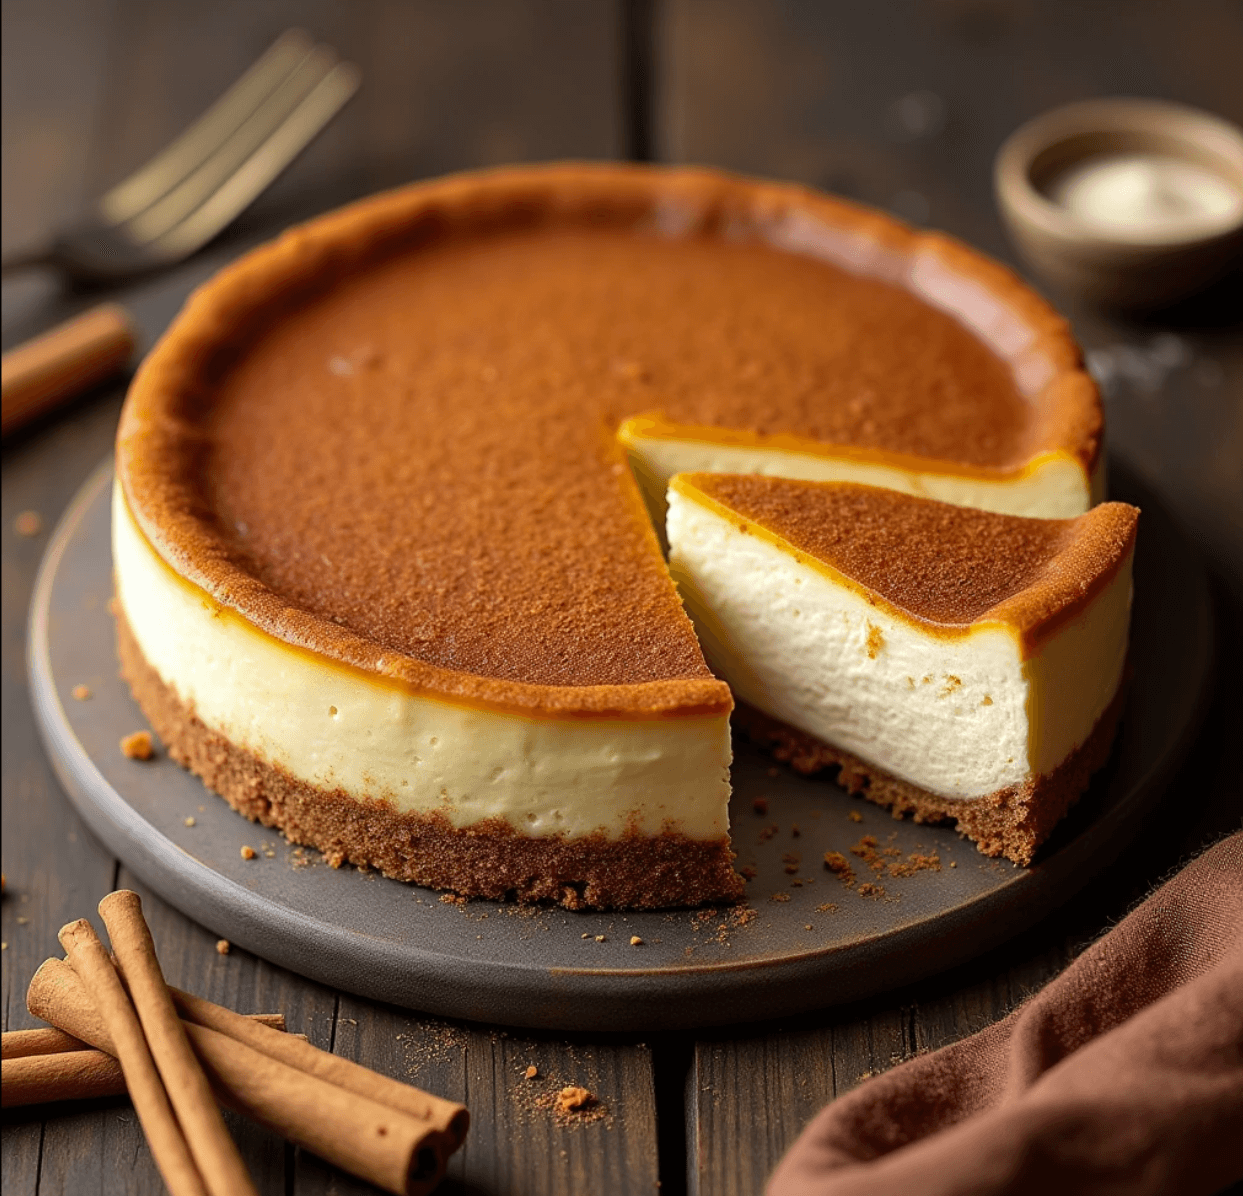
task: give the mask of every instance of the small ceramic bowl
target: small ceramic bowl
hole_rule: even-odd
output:
[[[1243,207],[1227,220],[1175,222],[1161,227],[1105,223],[1083,216],[1055,198],[1055,183],[1074,167],[1091,159],[1117,155],[1157,155],[1200,167],[1243,196],[1243,132],[1229,122],[1196,109],[1168,102],[1134,99],[1102,99],[1076,103],[1047,113],[1021,127],[1003,145],[996,158],[994,180],[998,204],[1016,247],[1033,270],[1049,282],[1100,302],[1137,309],[1162,307],[1193,294],[1235,268],[1243,258]]]

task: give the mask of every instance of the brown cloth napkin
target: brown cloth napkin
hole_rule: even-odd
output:
[[[1080,956],[1057,979],[1004,1020],[949,1047],[908,1061],[828,1105],[811,1121],[772,1175],[767,1196],[976,1196],[1032,1194],[1059,1196],[1208,1196],[1243,1176],[1243,834],[1235,834],[1201,855]]]

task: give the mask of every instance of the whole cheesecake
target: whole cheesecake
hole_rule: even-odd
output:
[[[136,697],[170,752],[243,813],[329,854],[460,895],[556,900],[570,907],[686,905],[740,894],[728,839],[731,690],[709,670],[660,552],[666,482],[690,469],[859,482],[993,511],[1050,518],[1078,517],[1102,494],[1100,402],[1063,320],[1008,272],[953,241],[812,192],[698,171],[570,164],[464,175],[379,196],[294,230],[231,266],[197,292],[135,377],[118,433],[114,544],[121,660]]]

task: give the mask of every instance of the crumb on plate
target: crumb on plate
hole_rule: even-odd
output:
[[[123,755],[130,759],[146,761],[152,759],[155,754],[153,738],[151,732],[146,730],[140,730],[122,738],[120,742],[120,749]]]

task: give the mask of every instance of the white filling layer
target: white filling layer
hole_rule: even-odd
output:
[[[1117,689],[1125,660],[1131,589],[1129,563],[1084,613],[1054,635],[1034,659],[1022,661],[1017,633],[1003,626],[984,626],[956,639],[933,635],[870,604],[861,593],[794,559],[790,552],[732,522],[673,489],[669,492],[668,529],[671,568],[710,664],[744,702],[933,793],[954,799],[982,796],[1050,771],[1087,737]]]
[[[499,817],[523,834],[580,836],[600,831],[612,839],[632,831],[651,836],[672,829],[697,839],[719,839],[728,833],[730,739],[728,720],[725,716],[624,721],[532,718],[457,705],[385,684],[281,643],[220,606],[169,569],[137,528],[117,486],[113,506],[113,549],[118,600],[147,662],[207,727],[304,782],[358,797],[387,799],[401,812],[440,812],[457,828]]]
[[[1007,514],[1046,518],[1073,518],[1086,512],[1103,494],[1103,474],[1097,495],[1097,479],[1088,480],[1080,463],[1064,454],[1051,453],[1038,458],[1028,470],[1009,480],[905,470],[875,462],[756,446],[721,444],[697,440],[639,436],[624,426],[620,435],[629,452],[632,465],[655,515],[663,516],[664,495],[671,477],[680,472],[715,472],[766,475],[800,480],[856,482],[958,505]]]

